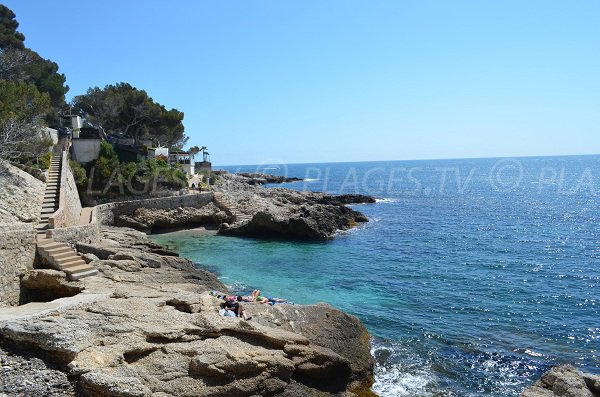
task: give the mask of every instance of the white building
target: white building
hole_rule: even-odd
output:
[[[99,132],[92,129],[87,129],[86,128],[77,131],[77,136],[75,136],[75,132],[74,130],[73,138],[71,142],[71,152],[73,159],[80,163],[85,164],[96,160],[99,156],[101,145],[101,140]]]
[[[173,165],[177,164],[181,165],[184,172],[189,175],[195,175],[195,169],[194,154],[184,151],[171,151],[168,156],[169,160],[169,164]]]

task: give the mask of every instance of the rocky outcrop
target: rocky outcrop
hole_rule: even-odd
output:
[[[324,239],[331,238],[337,231],[351,228],[358,222],[368,222],[367,218],[361,214],[347,207],[341,206],[328,206],[320,204],[304,205],[291,209],[275,208],[269,211],[259,211],[254,214],[249,222],[242,224],[222,224],[219,230],[220,234],[255,236],[259,236],[300,239]]]
[[[83,290],[83,286],[76,282],[69,281],[65,272],[49,269],[34,269],[27,272],[22,278],[20,283],[22,290],[26,291],[26,301],[49,301],[60,298],[73,296],[78,294]]]
[[[274,188],[266,188],[249,183],[246,177],[235,174],[222,174],[215,188],[212,202],[194,206],[184,204],[175,208],[153,208],[152,203],[136,202],[140,206],[130,211],[113,215],[117,226],[129,227],[146,232],[162,229],[178,228],[203,225],[218,226],[219,233],[228,235],[261,236],[295,239],[328,239],[334,236],[338,231],[348,229],[368,220],[363,214],[346,206],[346,204],[373,203],[376,199],[363,195],[343,195],[337,196],[313,192],[305,192],[288,189]]]
[[[132,214],[118,216],[116,220],[116,226],[131,227],[141,231],[149,232],[157,228],[175,228],[184,226],[199,225],[218,225],[228,220],[228,215],[212,203],[199,208],[187,207],[180,207],[173,209],[139,208],[135,210]]]
[[[92,244],[78,244],[77,248],[86,260],[100,270],[100,276],[86,278],[77,282],[78,295],[61,299],[61,305],[26,316],[27,305],[20,307],[19,317],[0,321],[0,334],[8,344],[29,346],[29,351],[52,358],[65,372],[83,396],[96,396],[308,396],[356,395],[351,390],[368,390],[373,363],[370,355],[368,333],[359,320],[327,305],[315,306],[244,304],[251,321],[220,316],[220,301],[208,291],[225,288],[213,274],[193,267],[190,262],[168,251],[169,256],[155,253],[160,247],[148,241],[144,234],[130,229],[107,227],[102,229],[102,239]],[[56,278],[51,272],[33,272],[26,278],[29,287],[67,288],[68,281]]]
[[[297,191],[289,189],[256,187],[240,181],[240,176],[236,175],[224,174],[216,188],[226,197],[228,201],[234,203],[238,211],[247,216],[250,220],[246,222],[239,222],[231,224],[222,224],[218,231],[223,234],[253,236],[273,236],[281,238],[306,239],[327,239],[333,237],[337,231],[350,228],[361,222],[369,221],[363,214],[348,207],[343,204],[372,202],[376,201],[369,196],[355,195],[334,196],[322,193]]]
[[[4,161],[0,160],[0,199],[0,223],[25,222],[27,223],[36,222],[39,218],[40,209],[45,189],[45,184],[26,172]]]
[[[564,365],[555,367],[542,376],[543,377],[532,386],[524,390],[520,397],[595,397],[600,396],[600,377],[596,375],[584,374],[573,367],[569,365]]]
[[[293,177],[287,177],[275,175],[259,173],[245,173],[241,172],[236,174],[237,176],[242,177],[238,179],[241,183],[246,183],[252,185],[277,184],[301,181],[301,178]]]

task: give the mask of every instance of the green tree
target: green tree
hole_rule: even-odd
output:
[[[108,85],[101,89],[97,87],[88,89],[86,94],[75,97],[73,103],[75,110],[81,114],[88,124],[103,131],[107,134],[124,134],[134,139],[137,143],[144,138],[151,139],[154,143],[169,146],[182,145],[187,139],[184,133],[184,127],[182,122],[184,114],[175,109],[168,110],[162,105],[156,102],[143,90],[138,89],[127,83],[119,83],[114,85]]]
[[[68,85],[66,85],[66,79],[65,75],[58,72],[59,66],[54,62],[42,57],[34,51],[28,50],[31,61],[22,66],[22,70],[25,77],[25,81],[32,83],[37,87],[40,92],[46,93],[50,96],[52,108],[56,111],[63,109],[66,105],[65,96],[69,89]]]
[[[33,84],[0,80],[0,159],[6,159],[13,160],[25,157],[35,157],[43,153],[50,146],[51,142],[41,136],[40,131],[44,124],[42,119],[50,107],[50,99],[48,94],[39,92]]]
[[[66,76],[58,72],[59,67],[55,62],[45,59],[32,49],[26,48],[24,44],[25,36],[16,30],[19,25],[15,18],[15,14],[4,5],[0,5],[0,79],[15,81],[23,81],[35,85],[40,92],[49,94],[52,108],[48,110],[46,117],[51,123],[57,120],[57,113],[66,106],[65,96],[69,88],[66,84]]]
[[[0,48],[6,48],[11,47],[20,49],[24,49],[24,44],[25,36],[21,33],[17,31],[19,24],[16,20],[16,16],[12,10],[1,4],[0,5]]]

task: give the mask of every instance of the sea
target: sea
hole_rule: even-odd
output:
[[[378,202],[351,206],[368,217],[369,222],[339,233],[329,241],[292,241],[179,233],[152,236],[196,263],[198,267],[213,271],[235,292],[243,293],[260,288],[264,294],[286,298],[298,304],[325,302],[360,318],[372,335],[372,354],[376,363],[373,390],[381,396],[517,396],[552,366],[569,362],[584,371],[600,374],[600,156],[543,157],[305,164],[262,164],[254,166],[222,167],[228,171],[263,172],[304,179],[278,187],[337,194],[357,193],[375,196]]]

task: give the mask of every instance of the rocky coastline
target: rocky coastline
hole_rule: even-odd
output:
[[[372,197],[355,195],[339,196],[274,188],[267,189],[239,175],[222,175],[211,199],[201,206],[186,205],[170,208],[157,208],[140,205],[125,214],[115,214],[113,222],[101,224],[99,238],[89,243],[72,243],[82,258],[101,272],[98,276],[70,282],[62,272],[46,268],[37,258],[33,268],[21,275],[20,284],[24,305],[1,308],[0,316],[0,396],[172,397],[181,396],[345,396],[376,396],[371,390],[374,363],[370,353],[370,336],[360,320],[325,304],[305,306],[246,304],[246,310],[253,318],[249,321],[219,315],[220,303],[209,291],[226,289],[214,274],[194,267],[191,262],[150,241],[145,233],[157,229],[189,228],[201,224],[218,228],[219,233],[250,236],[275,236],[292,239],[329,239],[338,231],[369,220],[346,204],[375,202]],[[569,365],[554,368],[522,393],[521,397],[591,397],[600,395],[599,376],[581,373]]]
[[[73,282],[66,279],[63,273],[48,269],[34,269],[24,276],[28,292],[33,296],[45,296],[53,301],[34,303],[35,307],[20,306],[3,310],[0,316],[1,345],[11,348],[25,349],[30,355],[45,359],[55,371],[36,377],[28,392],[41,387],[39,379],[53,379],[56,386],[45,391],[45,395],[71,395],[71,390],[85,396],[294,396],[373,395],[369,390],[372,379],[373,362],[369,350],[369,334],[359,320],[326,304],[308,306],[245,304],[251,320],[223,317],[219,314],[220,300],[210,294],[211,290],[224,290],[224,285],[211,273],[195,268],[191,262],[149,241],[145,234],[131,229],[103,226],[100,240],[92,244],[79,243],[76,248],[85,260],[100,270],[100,276]],[[10,380],[0,384],[0,395],[16,395],[10,387],[23,378],[23,371],[12,370]],[[61,372],[71,381],[72,389],[67,386]],[[18,356],[4,354],[15,362]]]
[[[252,320],[224,317],[219,312],[222,303],[210,291],[227,289],[214,274],[197,268],[188,260],[150,241],[146,234],[125,225],[146,231],[156,228],[190,227],[197,224],[234,228],[240,221],[240,206],[251,223],[259,212],[278,211],[277,216],[291,219],[298,215],[305,197],[310,197],[313,211],[324,210],[331,221],[324,229],[307,229],[301,238],[330,238],[337,228],[353,227],[353,222],[363,217],[329,196],[309,193],[269,193],[269,189],[223,177],[213,198],[202,205],[158,209],[138,205],[131,215],[113,216],[113,222],[99,224],[99,237],[90,242],[72,242],[72,246],[87,263],[100,271],[98,276],[70,281],[63,272],[47,268],[40,257],[20,278],[22,305],[2,308],[0,312],[0,361],[2,365],[1,396],[41,395],[54,396],[132,397],[221,396],[374,396],[370,389],[373,379],[373,360],[370,354],[370,336],[361,321],[324,303],[313,305],[266,305],[248,302],[244,307]],[[289,231],[286,236],[300,237]],[[216,200],[220,191],[224,198]]]

